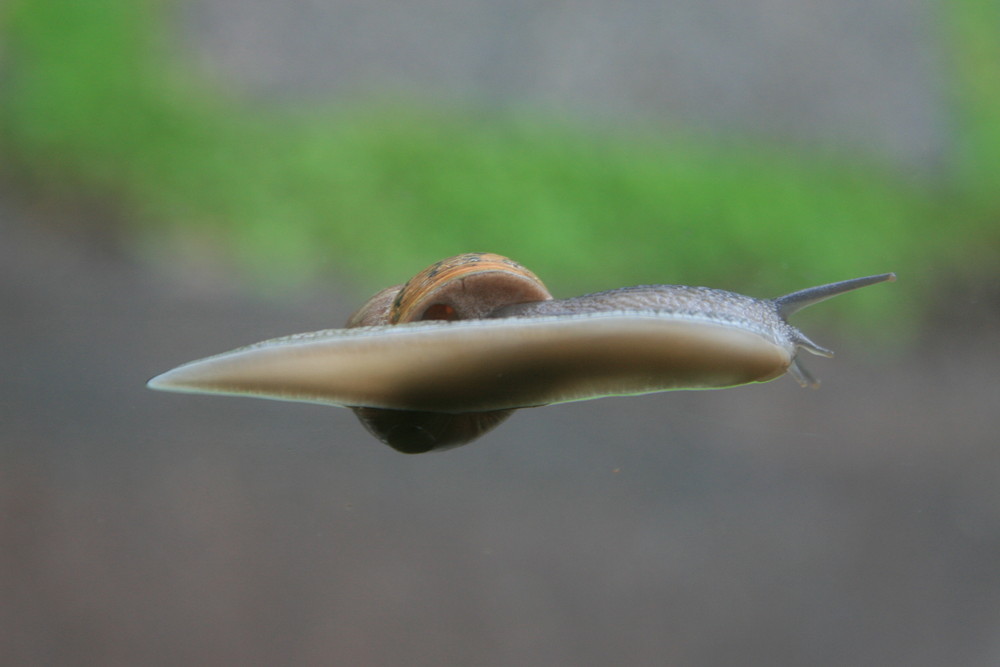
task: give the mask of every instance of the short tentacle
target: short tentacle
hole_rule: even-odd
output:
[[[797,358],[793,358],[788,370],[789,374],[804,388],[818,388],[821,382],[814,376],[799,362]]]
[[[792,341],[795,345],[804,349],[815,355],[830,358],[834,357],[834,352],[817,344],[810,339],[798,329],[794,329],[793,333],[791,337]]]

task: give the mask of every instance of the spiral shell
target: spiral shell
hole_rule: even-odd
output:
[[[447,321],[481,319],[506,306],[551,300],[551,295],[537,276],[518,263],[504,256],[488,253],[466,253],[436,262],[416,275],[403,285],[381,290],[348,319],[348,327],[431,321]],[[417,453],[465,444],[497,426],[513,413],[513,409],[456,414],[351,406],[364,427],[381,441],[404,453]]]

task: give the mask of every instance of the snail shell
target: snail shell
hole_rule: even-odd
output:
[[[405,284],[381,290],[349,318],[347,328],[428,321],[482,320],[501,307],[528,302],[543,302],[553,298],[539,279],[524,267],[505,257],[493,254],[469,253],[439,261],[416,275]],[[513,413],[513,409],[451,414],[438,412],[351,406],[366,429],[381,441],[404,453],[418,453],[455,446],[469,442],[497,426]]]
[[[150,380],[149,387],[174,391],[229,394],[315,402],[351,407],[370,432],[399,451],[415,453],[461,445],[492,429],[518,408],[617,395],[637,394],[676,389],[719,388],[772,380],[788,372],[803,385],[817,384],[796,359],[800,348],[822,356],[833,356],[786,322],[789,316],[804,307],[848,291],[895,278],[894,274],[883,274],[811,288],[767,301],[712,288],[665,285],[630,287],[555,301],[533,273],[503,256],[476,253],[461,255],[433,264],[405,284],[380,291],[349,319],[347,327],[274,339],[181,366]]]

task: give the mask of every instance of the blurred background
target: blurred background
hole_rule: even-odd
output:
[[[1000,663],[1000,426],[996,378],[1000,372],[1000,6],[994,0],[710,0],[563,3],[315,0],[7,0],[0,16],[0,663],[108,665],[302,664],[306,665],[761,664],[994,665]],[[681,392],[525,410],[479,442],[447,452],[406,457],[371,439],[346,409],[152,393],[145,380],[182,362],[273,336],[340,325],[373,290],[404,280],[438,258],[472,250],[504,253],[529,266],[560,296],[638,283],[705,284],[760,296],[892,269],[900,280],[827,303],[795,319],[818,342],[838,350],[837,360],[806,359],[824,387],[806,392],[790,380],[717,392]]]

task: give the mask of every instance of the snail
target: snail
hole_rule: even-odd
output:
[[[805,387],[818,384],[797,360],[800,349],[828,358],[833,354],[787,323],[788,317],[804,307],[855,289],[896,278],[892,272],[805,289],[774,299],[759,299],[713,288],[666,285],[627,287],[566,299],[554,299],[535,274],[505,256],[472,252],[436,262],[407,282],[380,291],[348,319],[347,327],[276,338],[183,365],[149,380],[150,389],[249,396],[330,404],[352,408],[366,428],[381,441],[404,453],[417,453],[463,445],[494,428],[517,409],[570,401],[680,389],[720,388],[772,380],[788,372]]]

